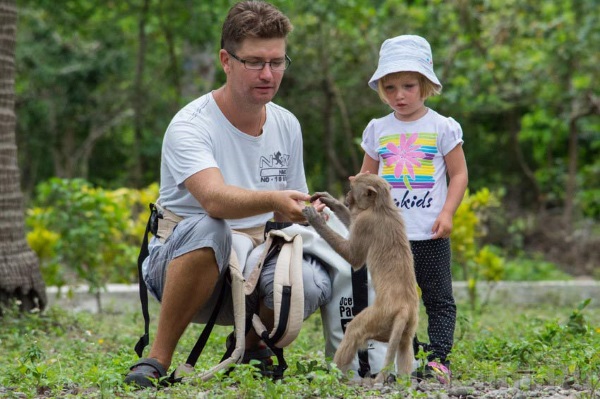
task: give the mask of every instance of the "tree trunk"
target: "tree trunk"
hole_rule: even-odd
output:
[[[535,199],[539,214],[542,215],[545,211],[545,205],[546,203],[545,196],[533,172],[527,163],[519,142],[519,135],[521,128],[520,117],[515,109],[508,111],[506,120],[512,143],[517,159],[518,164],[526,178],[528,179],[535,194]]]
[[[149,0],[144,0],[143,3],[138,23],[138,50],[136,70],[135,81],[133,93],[134,114],[134,135],[133,156],[134,162],[131,177],[131,181],[134,187],[138,188],[143,185],[144,161],[140,149],[143,140],[144,108],[145,100],[143,79],[144,75],[146,50],[147,46],[146,26],[149,9]]]
[[[348,175],[355,173],[353,172],[349,173],[340,160],[340,149],[336,148],[336,136],[334,124],[334,111],[336,103],[336,94],[329,66],[329,53],[326,44],[321,44],[320,49],[321,69],[323,74],[322,85],[322,91],[325,102],[323,110],[324,141],[326,156],[326,183],[327,191],[331,192],[334,191],[334,184],[340,179],[345,182]],[[324,42],[327,42],[324,36],[321,36]],[[352,146],[351,142],[347,145]]]
[[[354,136],[349,114],[349,113],[342,95],[335,82],[334,78],[330,73],[327,77],[327,84],[328,84],[336,102],[339,110],[342,123],[341,135],[343,136],[343,140],[347,143],[348,147],[350,166],[350,174],[348,171],[344,170],[342,175],[338,176],[342,181],[346,180],[348,176],[358,172],[362,165],[362,160],[359,156],[356,145],[354,143]]]
[[[563,221],[568,232],[572,231],[574,214],[574,199],[577,187],[576,179],[577,175],[578,151],[578,147],[577,143],[578,139],[577,120],[574,118],[569,121],[568,152],[568,173],[566,181]]]
[[[0,302],[6,302],[11,299],[19,300],[21,310],[27,311],[36,308],[43,309],[47,302],[45,287],[40,271],[37,258],[26,242],[22,192],[20,185],[20,177],[17,162],[17,151],[15,131],[16,117],[14,109],[15,97],[14,83],[15,75],[15,49],[16,41],[17,9],[15,0],[0,0]]]

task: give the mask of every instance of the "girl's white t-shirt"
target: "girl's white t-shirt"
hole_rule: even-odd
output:
[[[393,113],[381,118],[371,120],[363,132],[361,146],[370,157],[379,161],[378,174],[388,181],[392,188],[392,196],[404,219],[409,240],[424,240],[431,239],[433,234],[431,230],[434,222],[443,207],[447,194],[446,164],[443,157],[463,142],[461,126],[452,118],[442,116],[429,108],[427,113],[417,121],[404,122],[397,119]]]
[[[161,165],[160,204],[176,214],[184,217],[205,213],[201,205],[185,187],[184,182],[187,178],[198,172],[211,167],[219,168],[227,184],[253,190],[295,190],[308,193],[304,170],[301,127],[296,117],[285,109],[273,103],[266,104],[266,121],[263,127],[263,134],[257,137],[252,137],[240,131],[229,122],[217,105],[212,94],[208,93],[188,104],[177,113],[168,127],[164,138]],[[231,228],[246,228],[260,226],[273,217],[271,213],[239,219],[228,219]]]

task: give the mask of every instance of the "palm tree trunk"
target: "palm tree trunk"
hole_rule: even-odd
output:
[[[47,302],[45,287],[40,271],[37,257],[29,247],[25,238],[25,227],[23,205],[23,197],[20,185],[20,177],[17,161],[17,152],[15,132],[16,125],[14,80],[15,72],[15,53],[17,18],[17,9],[15,0],[0,0],[0,302],[6,302],[11,299],[18,299],[21,310],[27,311],[36,308],[43,309]]]

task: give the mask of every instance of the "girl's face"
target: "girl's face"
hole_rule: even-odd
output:
[[[383,85],[384,93],[386,102],[394,111],[396,118],[402,121],[414,121],[424,116],[427,110],[424,104],[424,100],[421,95],[421,90],[419,82],[419,73],[407,72],[402,73],[395,77],[388,78]]]

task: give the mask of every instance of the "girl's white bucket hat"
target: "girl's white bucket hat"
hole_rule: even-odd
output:
[[[369,81],[369,85],[372,89],[377,91],[378,80],[387,74],[399,72],[418,72],[426,77],[441,90],[442,86],[433,69],[433,59],[430,45],[424,38],[416,35],[401,35],[384,41],[381,47],[379,55],[379,61],[377,69]]]

